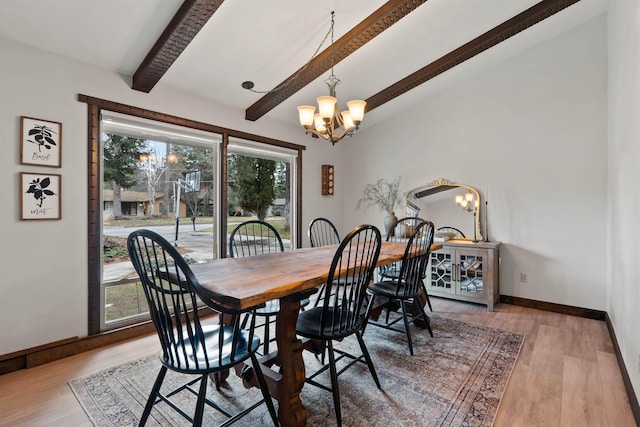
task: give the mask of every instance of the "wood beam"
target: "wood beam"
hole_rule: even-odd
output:
[[[299,69],[270,92],[257,101],[246,110],[245,115],[246,120],[255,121],[277,106],[325,72],[374,38],[388,28],[399,21],[428,0],[390,0],[340,38],[331,46],[320,53],[307,64]]]
[[[185,0],[181,7],[165,29],[134,74],[133,79],[132,89],[148,93],[157,83],[220,6],[224,0]]]
[[[544,0],[497,26],[436,60],[417,71],[366,99],[367,104],[366,111],[370,111],[439,75],[459,64],[500,43],[575,3],[580,0]]]

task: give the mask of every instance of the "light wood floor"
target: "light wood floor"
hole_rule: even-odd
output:
[[[635,425],[606,326],[604,322],[503,304],[498,305],[495,312],[489,312],[482,306],[432,298],[434,311],[441,315],[509,330],[525,333],[526,337],[494,424],[499,427],[528,426],[572,426],[622,427]],[[156,335],[139,339],[74,356],[39,367],[0,376],[0,426],[91,426],[90,422],[67,384],[69,380],[154,352],[158,347]]]

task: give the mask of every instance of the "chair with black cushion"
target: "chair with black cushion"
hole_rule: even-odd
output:
[[[391,228],[391,233],[386,237],[386,241],[399,242],[407,242],[420,223],[424,221],[424,219],[417,217],[405,217],[398,220]],[[383,280],[387,280],[398,279],[402,262],[402,260],[379,268],[378,273]],[[430,311],[433,311],[430,300],[425,288],[424,292]],[[390,304],[387,308],[387,320],[391,309]]]
[[[185,261],[172,244],[151,230],[139,230],[129,234],[127,245],[131,261],[141,281],[148,304],[151,318],[157,332],[162,349],[159,356],[162,365],[146,404],[139,425],[144,425],[156,403],[165,402],[196,426],[202,425],[205,403],[228,418],[223,425],[229,425],[265,402],[274,424],[278,425],[275,409],[256,356],[261,340],[254,334],[255,318],[251,318],[247,330],[240,327],[240,318],[243,313],[231,311],[218,305],[209,298],[203,298],[200,284]],[[255,374],[261,389],[263,398],[234,416],[206,396],[209,374],[215,376],[249,359],[254,369],[247,368],[247,374]],[[206,301],[207,305],[225,316],[226,324],[206,325],[202,323],[197,306],[200,301]],[[168,370],[195,375],[189,377],[189,382],[169,392],[160,390]],[[178,393],[191,393],[197,396],[194,415],[190,415],[174,399]]]
[[[328,363],[305,379],[307,383],[332,392],[338,426],[342,424],[338,380],[338,376],[348,368],[359,362],[366,363],[377,387],[381,387],[370,356],[361,335],[365,322],[364,300],[368,284],[371,280],[380,251],[381,237],[379,230],[372,225],[362,225],[353,229],[343,240],[335,253],[329,270],[327,283],[333,283],[332,287],[325,287],[321,305],[300,313],[296,325],[297,334],[304,338],[321,341],[328,351]],[[354,334],[359,344],[362,354],[358,357],[333,346],[333,341],[340,341]],[[328,368],[330,372],[331,382],[330,386],[318,382],[314,379]],[[338,372],[336,363],[346,357],[349,363]]]
[[[448,237],[453,238],[465,238],[465,234],[460,230],[454,227],[450,226],[443,226],[436,229],[436,235],[441,234],[446,234]]]
[[[420,295],[424,290],[424,278],[428,263],[434,236],[434,224],[429,221],[423,221],[415,227],[413,234],[409,239],[401,262],[398,276],[394,278],[389,278],[370,285],[368,291],[371,295],[367,309],[367,321],[369,318],[375,297],[381,296],[390,300],[396,300],[400,302],[401,317],[391,322],[382,323],[368,322],[370,324],[406,333],[411,356],[413,353],[413,347],[409,323],[421,318],[433,338],[433,334],[428,317],[425,312],[423,305],[419,300]],[[411,314],[407,307],[410,302],[419,309],[416,315]],[[395,325],[401,318],[404,322],[404,331],[395,328]]]
[[[308,228],[308,234],[311,247],[316,247],[340,244],[340,237],[336,228],[332,222],[325,218],[319,217],[311,221]],[[319,290],[318,295],[322,295],[326,284],[323,284]],[[317,298],[313,305],[317,307],[321,300],[320,298]]]
[[[278,231],[269,223],[259,220],[250,220],[238,224],[233,230],[229,239],[229,255],[233,258],[240,258],[278,252],[284,252],[284,245],[281,237]],[[264,326],[263,354],[269,354],[270,342],[275,341],[270,336],[270,330],[269,326],[271,322],[275,321],[275,317],[279,311],[280,307],[279,300],[275,299],[267,302],[264,307],[256,309],[256,316],[264,317],[265,323],[257,326]],[[302,307],[309,304],[309,300],[305,299],[300,302]]]

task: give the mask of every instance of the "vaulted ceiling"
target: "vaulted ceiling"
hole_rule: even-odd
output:
[[[369,113],[364,121],[385,119],[444,85],[452,84],[490,64],[496,64],[605,11],[607,0],[225,0],[104,0],[97,2],[82,0],[10,0],[0,2],[0,36],[117,72],[130,79],[132,89],[147,92],[166,85],[241,111],[247,120],[258,120],[265,116],[297,124],[296,105],[314,103],[317,96],[329,94],[325,81],[334,62],[334,72],[341,82],[336,89],[341,108],[348,99],[366,99]],[[328,31],[331,11],[335,11],[335,44],[331,47],[329,38],[321,45]],[[242,88],[243,81],[252,81],[258,93]]]

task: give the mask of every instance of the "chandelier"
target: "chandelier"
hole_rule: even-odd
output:
[[[334,74],[333,69],[334,65],[333,60],[334,26],[334,12],[331,12],[331,24],[329,32],[331,36],[331,74],[325,82],[329,88],[329,96],[321,96],[317,98],[318,108],[318,113],[315,112],[316,107],[308,105],[297,106],[300,122],[304,128],[306,133],[315,137],[319,137],[334,144],[346,136],[351,136],[357,130],[364,117],[366,102],[362,100],[352,100],[346,103],[349,109],[339,113],[336,96],[336,85],[341,82]]]

